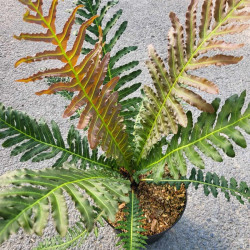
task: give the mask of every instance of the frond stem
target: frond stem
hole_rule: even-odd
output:
[[[132,246],[133,230],[133,219],[134,203],[134,192],[135,191],[131,190],[131,213],[132,211],[131,216],[131,218],[130,223],[131,221],[130,226],[130,249],[132,250]]]

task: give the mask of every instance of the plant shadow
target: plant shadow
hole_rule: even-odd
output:
[[[166,232],[162,238],[156,242],[152,244],[147,246],[146,249],[151,250],[176,250],[211,249],[226,249],[226,247],[223,247],[221,240],[214,235],[214,231],[212,227],[210,228],[211,230],[204,229],[201,225],[198,225],[183,216],[177,224],[173,228]]]

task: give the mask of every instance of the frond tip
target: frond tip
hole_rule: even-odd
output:
[[[86,30],[94,21],[98,16],[96,15],[91,17],[82,24],[80,28],[72,49],[67,50],[67,46],[75,19],[76,13],[82,5],[76,7],[65,24],[62,33],[57,33],[55,24],[57,0],[53,0],[49,12],[48,16],[44,16],[42,8],[42,1],[18,0],[30,9],[24,16],[24,21],[40,24],[46,31],[45,33],[33,34],[24,33],[14,37],[20,40],[42,41],[51,43],[57,47],[54,50],[46,51],[19,60],[16,64],[16,67],[22,63],[30,63],[36,61],[52,59],[61,61],[65,65],[61,68],[49,69],[35,74],[27,78],[17,80],[23,82],[36,81],[48,76],[65,77],[69,78],[69,82],[59,82],[52,85],[46,90],[40,91],[36,95],[51,94],[61,91],[77,92],[71,102],[66,109],[63,116],[68,117],[72,116],[77,110],[82,109],[78,126],[79,129],[90,127],[88,131],[88,138],[91,148],[95,149],[100,143],[109,158],[111,156],[127,167],[129,158],[131,154],[128,145],[128,138],[125,127],[123,124],[123,117],[120,115],[121,105],[117,104],[119,93],[114,90],[119,80],[118,76],[112,77],[104,86],[104,82],[108,68],[110,58],[110,54],[106,53],[102,58],[102,51],[104,46],[102,29],[98,26],[98,32],[99,38],[95,44],[94,48],[78,63],[78,61],[86,35]],[[28,14],[29,11],[35,12],[35,16]]]
[[[58,235],[52,238],[47,239],[39,243],[37,247],[33,248],[33,250],[46,250],[51,249],[62,250],[66,250],[70,248],[71,247],[80,247],[81,245],[87,237],[88,236],[88,232],[85,227],[83,223],[79,221],[73,227],[69,228],[67,233],[65,237],[63,238],[62,238]]]
[[[88,237],[89,233],[87,229],[85,228],[84,223],[81,219],[73,226],[69,228],[68,229],[67,234],[63,238],[58,235],[55,236],[51,238],[46,239],[43,241],[39,242],[38,246],[33,250],[49,250],[53,249],[60,250],[66,250],[73,247],[80,247],[86,239]],[[100,212],[96,218],[95,219],[95,225],[94,230],[96,233],[97,227],[97,223],[98,223],[102,226],[104,226],[103,220],[105,220],[101,217],[103,216],[103,212]]]
[[[138,165],[141,160],[146,157],[152,146],[164,136],[166,136],[171,132],[176,134],[178,130],[178,125],[185,127],[187,126],[187,117],[180,101],[186,102],[202,111],[213,113],[214,109],[212,105],[207,102],[199,95],[188,88],[191,87],[213,94],[218,94],[218,87],[212,82],[205,78],[196,76],[189,72],[192,70],[210,66],[219,66],[235,64],[242,60],[242,56],[238,57],[229,55],[219,54],[212,56],[203,55],[212,50],[223,51],[241,48],[244,44],[237,44],[227,43],[221,40],[216,40],[217,37],[222,35],[239,33],[250,26],[247,24],[237,24],[238,21],[246,21],[250,19],[249,10],[244,8],[249,5],[249,1],[241,0],[233,1],[229,0],[217,1],[207,0],[203,2],[200,27],[197,27],[196,16],[198,0],[192,0],[186,15],[186,27],[184,28],[177,17],[174,13],[170,13],[170,19],[172,23],[172,28],[169,33],[168,38],[169,42],[168,47],[168,70],[160,57],[156,52],[152,45],[149,46],[149,54],[150,60],[146,62],[154,84],[155,90],[147,86],[144,87],[145,95],[143,106],[138,116],[140,121],[136,126],[135,133],[136,154],[134,159]],[[186,36],[183,35],[185,30]]]

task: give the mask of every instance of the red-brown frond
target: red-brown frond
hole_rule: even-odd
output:
[[[78,128],[82,129],[89,126],[88,135],[91,148],[95,148],[100,144],[105,151],[107,151],[107,155],[115,158],[125,166],[127,166],[130,153],[127,143],[127,135],[123,124],[123,120],[119,114],[121,108],[117,103],[118,97],[118,93],[113,90],[119,79],[117,76],[105,85],[103,84],[106,75],[110,57],[108,52],[102,59],[102,51],[103,45],[101,28],[99,26],[99,40],[91,51],[79,62],[78,62],[87,29],[98,16],[94,16],[81,25],[77,36],[71,49],[67,50],[68,43],[71,33],[72,27],[75,21],[75,16],[77,11],[81,6],[76,7],[65,24],[61,33],[57,33],[55,25],[58,0],[53,0],[50,7],[48,15],[44,17],[42,7],[42,1],[33,2],[24,0],[18,0],[30,9],[24,15],[24,20],[31,23],[35,23],[40,25],[45,29],[45,33],[34,34],[24,33],[14,38],[35,41],[42,41],[51,43],[55,45],[55,49],[40,52],[33,56],[22,58],[15,63],[16,67],[23,63],[29,63],[39,61],[52,59],[61,61],[64,65],[64,67],[48,69],[23,79],[17,80],[20,82],[29,82],[43,79],[44,77],[53,76],[67,77],[72,78],[67,82],[61,82],[53,84],[46,90],[36,92],[37,95],[52,94],[61,91],[77,92],[66,109],[63,116],[66,117],[72,116],[78,109],[81,113]]]

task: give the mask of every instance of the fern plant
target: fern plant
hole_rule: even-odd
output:
[[[144,85],[142,97],[129,99],[129,95],[140,88],[140,82],[126,87],[127,82],[135,79],[142,71],[133,69],[139,63],[135,61],[119,66],[115,66],[119,59],[137,48],[133,46],[121,49],[115,55],[111,55],[112,49],[125,30],[127,22],[122,23],[111,40],[107,41],[107,35],[123,12],[119,10],[103,25],[104,14],[118,1],[110,1],[101,8],[101,0],[80,0],[64,25],[61,33],[57,31],[56,20],[56,11],[59,0],[52,0],[48,11],[43,11],[43,0],[18,0],[28,9],[24,15],[24,21],[40,25],[43,32],[35,34],[22,32],[16,39],[50,43],[54,48],[18,60],[14,66],[37,61],[58,60],[64,65],[60,68],[47,69],[16,81],[23,82],[32,82],[53,76],[49,89],[36,91],[37,95],[61,93],[71,102],[66,107],[63,117],[73,117],[77,111],[78,122],[77,129],[72,124],[65,141],[56,122],[52,120],[49,124],[42,120],[38,121],[22,112],[0,105],[0,139],[4,140],[2,146],[11,148],[11,156],[20,155],[20,161],[38,162],[48,160],[54,160],[52,167],[39,170],[23,169],[6,173],[0,177],[0,244],[21,228],[26,232],[42,235],[50,217],[54,222],[57,236],[39,244],[37,249],[64,249],[81,244],[92,230],[98,235],[98,227],[103,225],[103,219],[114,222],[121,203],[125,205],[125,221],[119,221],[117,228],[122,230],[120,243],[126,249],[138,249],[146,244],[146,237],[142,235],[143,229],[143,212],[137,197],[139,184],[145,182],[160,185],[168,183],[178,189],[184,184],[187,190],[191,183],[197,188],[202,184],[205,196],[211,193],[215,198],[221,191],[229,201],[233,195],[241,203],[249,201],[250,193],[247,183],[204,171],[206,156],[217,162],[224,161],[220,149],[229,157],[235,157],[234,144],[242,148],[247,148],[245,136],[242,131],[250,135],[250,105],[244,109],[246,92],[228,98],[223,106],[217,97],[210,105],[190,87],[213,94],[218,94],[218,88],[212,81],[189,72],[196,69],[212,65],[220,66],[238,63],[242,58],[222,53],[242,47],[242,44],[232,44],[216,38],[229,34],[236,34],[248,28],[249,24],[245,23],[250,17],[247,7],[250,1],[244,0],[203,0],[200,25],[197,25],[198,0],[191,0],[186,16],[186,23],[184,28],[175,14],[170,12],[172,27],[167,38],[169,38],[167,67],[152,45],[149,46],[149,59],[146,64],[152,77],[154,88]],[[74,204],[80,216],[79,220],[73,227],[69,227],[68,196]],[[183,110],[183,100],[202,111],[196,123],[193,123],[192,112]],[[68,45],[75,21],[81,26],[70,50]],[[187,160],[195,166],[188,175]],[[216,50],[218,54],[210,56],[205,53]],[[80,132],[84,128],[87,132],[87,137],[83,137]],[[132,69],[133,71],[122,76],[120,74]]]

